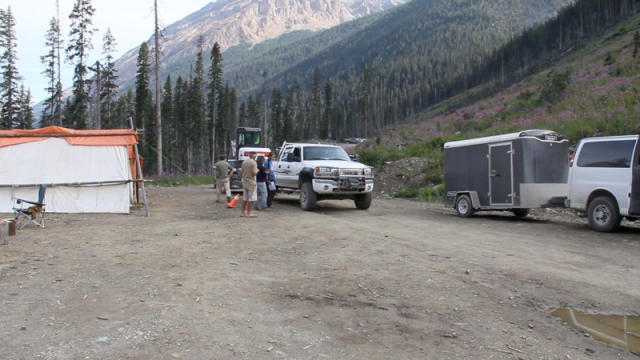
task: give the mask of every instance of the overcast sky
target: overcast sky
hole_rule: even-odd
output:
[[[0,0],[0,8],[5,10],[10,6],[16,22],[18,70],[26,87],[31,89],[35,104],[45,99],[47,95],[45,91],[46,81],[41,73],[44,69],[39,57],[48,52],[44,45],[50,19],[56,14],[56,0]],[[99,30],[93,36],[93,49],[90,53],[90,62],[94,62],[101,57],[103,35],[109,27],[116,40],[117,58],[149,38],[153,30],[153,0],[92,0],[92,4],[96,11],[93,20],[93,26]],[[165,27],[202,8],[213,0],[158,0],[160,15]],[[70,22],[68,17],[76,0],[59,0],[62,33],[66,41],[68,35]],[[65,63],[62,72],[63,88],[70,87],[72,82],[72,67]]]

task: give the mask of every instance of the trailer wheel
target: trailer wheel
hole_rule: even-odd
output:
[[[619,210],[615,201],[612,200],[611,197],[606,196],[602,196],[594,199],[588,206],[587,215],[590,227],[595,230],[601,232],[612,232],[617,231],[620,226],[622,218],[619,213]]]
[[[472,204],[471,198],[467,195],[461,195],[456,202],[456,209],[458,216],[462,217],[467,218],[473,215],[474,211]]]
[[[520,208],[518,209],[512,209],[513,214],[517,217],[522,218],[528,216],[530,212],[530,209],[526,208]]]

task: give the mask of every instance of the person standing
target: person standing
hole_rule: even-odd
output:
[[[275,152],[270,152],[265,163],[265,167],[269,170],[267,180],[267,189],[268,193],[267,200],[267,208],[272,208],[272,201],[276,193],[275,184],[275,174],[273,165],[273,161],[275,157]]]
[[[268,174],[269,170],[265,166],[265,157],[261,155],[257,159],[258,173],[256,177],[257,185],[257,201],[253,203],[256,210],[267,210],[267,182]]]
[[[258,173],[258,168],[255,160],[257,155],[256,152],[251,151],[249,159],[243,161],[241,168],[241,175],[243,186],[243,200],[241,217],[257,217],[252,212],[253,202],[257,200],[257,191],[256,176]]]
[[[216,177],[216,202],[220,202],[221,193],[221,189],[224,189],[228,204],[231,200],[231,196],[229,180],[231,175],[236,171],[226,160],[225,155],[220,155],[219,159],[220,161],[214,164],[215,173]]]

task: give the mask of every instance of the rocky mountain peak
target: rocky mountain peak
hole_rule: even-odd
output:
[[[275,38],[285,33],[298,30],[315,30],[329,28],[361,16],[384,10],[406,1],[407,0],[219,0],[210,3],[198,11],[167,27],[164,32],[163,50],[165,65],[193,56],[197,51],[198,38],[202,35],[204,48],[209,50],[216,41],[223,51],[232,46],[245,43],[259,43],[265,40]],[[127,84],[135,77],[138,47],[129,51],[116,62],[121,83]]]

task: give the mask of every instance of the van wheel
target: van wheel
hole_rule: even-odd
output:
[[[590,227],[599,232],[613,232],[619,229],[622,218],[619,213],[619,210],[616,203],[611,197],[604,196],[602,197],[598,197],[589,204],[587,215]]]
[[[518,209],[512,209],[512,213],[517,217],[522,218],[528,216],[530,213],[530,209],[526,208],[520,208]]]
[[[456,203],[456,209],[458,216],[462,217],[467,218],[473,215],[474,211],[470,197],[467,195],[461,195],[458,199]]]
[[[302,184],[300,192],[300,205],[302,209],[306,211],[311,211],[315,210],[317,201],[317,194],[314,192],[312,184],[310,182],[306,182]]]

